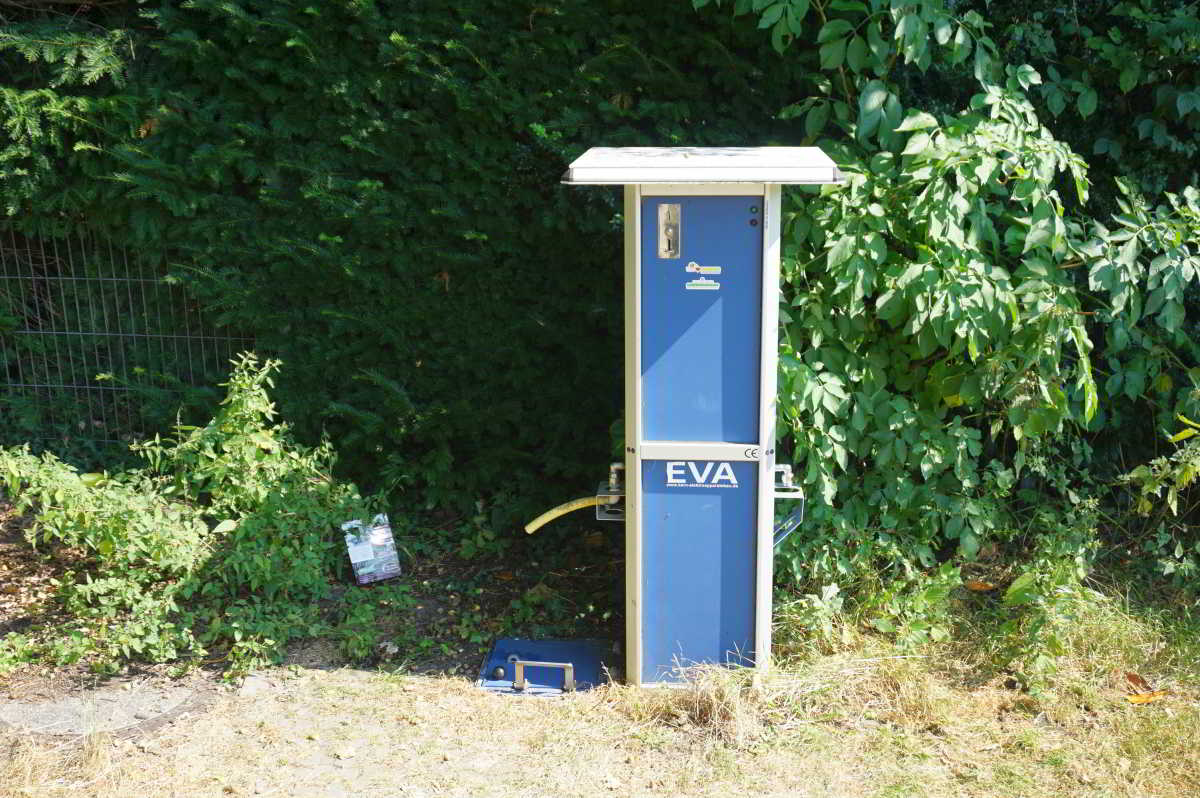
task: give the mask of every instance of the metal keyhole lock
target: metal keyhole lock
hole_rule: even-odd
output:
[[[681,203],[665,203],[658,206],[658,258],[671,259],[680,257],[681,219]]]

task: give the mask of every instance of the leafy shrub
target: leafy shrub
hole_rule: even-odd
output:
[[[792,191],[795,212],[785,213],[780,398],[781,452],[797,461],[812,503],[804,526],[785,542],[782,561],[789,584],[838,586],[848,609],[908,646],[948,636],[947,607],[967,570],[990,570],[1000,590],[999,656],[1033,684],[1052,671],[1074,595],[1093,566],[1102,541],[1101,512],[1119,528],[1125,517],[1113,490],[1117,462],[1153,458],[1165,424],[1200,400],[1188,304],[1200,279],[1200,196],[1185,168],[1159,202],[1141,196],[1132,179],[1105,182],[1096,205],[1088,162],[1057,134],[1061,128],[1088,146],[1094,126],[1064,128],[1058,94],[1067,92],[1085,120],[1100,103],[1091,79],[1118,81],[1117,72],[1140,62],[1146,72],[1120,78],[1121,90],[1156,95],[1155,108],[1171,100],[1169,126],[1176,131],[1192,126],[1190,89],[1159,66],[1194,52],[1195,12],[1151,11],[1146,4],[1124,4],[1110,16],[1133,21],[1131,35],[1155,42],[1144,63],[1119,30],[1083,31],[1073,18],[1070,47],[1101,54],[1104,60],[1045,71],[1004,57],[1029,50],[993,39],[991,20],[965,4],[928,0],[892,3],[694,0],[697,7],[723,6],[757,20],[785,60],[805,70],[803,95],[779,112],[803,125],[803,137],[828,151],[846,176],[844,185]],[[1108,131],[1129,130],[1129,119],[1115,114],[1101,124]],[[1143,104],[1132,114],[1144,125],[1156,114]],[[814,597],[804,611],[827,627]]]
[[[39,653],[65,662],[86,657],[103,670],[131,658],[162,662],[217,650],[237,672],[278,653],[289,639],[317,634],[329,628],[319,603],[330,596],[331,578],[343,571],[343,551],[336,533],[340,522],[372,512],[371,502],[329,476],[333,456],[327,445],[312,450],[295,444],[286,425],[271,422],[276,412],[266,390],[279,363],[244,354],[235,363],[219,413],[203,427],[180,427],[170,440],[155,439],[137,446],[148,466],[116,474],[80,474],[50,454],[35,457],[25,448],[0,450],[0,469],[9,498],[37,519],[27,535],[31,544],[74,553],[77,565],[62,577],[58,595],[71,620],[56,631],[46,630]],[[32,652],[28,640],[13,639],[5,647]],[[361,618],[348,612],[350,622],[361,625]]]
[[[1132,511],[1142,519],[1141,534],[1133,535],[1125,543],[1127,553],[1134,553],[1134,547],[1140,548],[1139,553],[1148,557],[1156,576],[1167,578],[1174,587],[1196,595],[1200,593],[1196,578],[1200,568],[1200,535],[1195,524],[1188,523],[1200,505],[1191,489],[1200,474],[1200,425],[1180,414],[1179,419],[1185,426],[1182,431],[1171,437],[1171,442],[1184,444],[1168,456],[1161,456],[1134,469],[1121,480],[1134,491]]]

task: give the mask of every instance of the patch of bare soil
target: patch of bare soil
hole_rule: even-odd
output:
[[[0,503],[0,636],[13,632],[23,632],[37,623],[49,620],[50,606],[49,600],[56,589],[52,581],[62,570],[63,564],[44,554],[35,551],[25,540],[25,533],[32,519],[18,513],[10,506]]]
[[[25,536],[32,519],[18,513],[9,505],[0,502],[0,637],[13,633],[25,633],[38,626],[52,625],[64,620],[53,599],[56,589],[55,581],[72,565],[71,553],[60,553],[54,555],[38,551],[27,542]],[[0,699],[49,700],[96,683],[98,677],[83,667],[58,667],[27,665],[15,672],[0,676]]]
[[[89,725],[128,737],[158,728],[185,713],[202,709],[217,688],[219,672],[197,669],[181,675],[173,665],[130,664],[117,675],[100,675],[83,664],[56,666],[30,662],[0,677],[0,729],[66,739],[77,738]],[[31,519],[14,511],[10,505],[0,504],[0,637],[10,633],[23,633],[40,626],[52,626],[66,620],[53,599],[56,589],[55,580],[79,564],[77,553],[59,548],[53,553],[38,552],[25,538]]]

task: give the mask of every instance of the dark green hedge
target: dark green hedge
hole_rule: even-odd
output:
[[[460,4],[195,0],[186,4],[143,2],[139,14],[105,24],[125,32],[134,55],[119,72],[56,90],[91,98],[92,124],[63,127],[61,141],[38,144],[57,168],[23,182],[27,197],[0,179],[7,200],[19,196],[12,217],[28,227],[95,225],[171,266],[226,323],[255,337],[259,351],[285,361],[278,395],[282,412],[310,442],[328,433],[341,455],[341,470],[368,486],[398,486],[437,503],[511,489],[534,502],[587,490],[603,476],[621,403],[621,250],[618,189],[564,187],[557,183],[567,163],[590,146],[798,144],[803,133],[775,113],[804,93],[798,75],[746,18],[690,11],[685,4],[616,1],[551,4],[477,0]],[[0,55],[33,88],[48,68],[8,51]]]

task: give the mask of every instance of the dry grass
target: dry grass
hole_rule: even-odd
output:
[[[97,734],[50,743],[35,740],[10,732],[0,732],[0,796],[39,796],[52,797],[96,794],[113,795],[122,794],[126,767],[115,759],[113,742],[107,735]]]
[[[1163,796],[1200,795],[1200,764],[1194,751],[1200,716],[1195,663],[1172,649],[1189,640],[1158,619],[1137,616],[1119,603],[1097,599],[1082,606],[1064,636],[1067,648],[1056,689],[1035,696],[1006,688],[999,677],[980,685],[969,678],[977,670],[967,642],[931,650],[922,656],[900,654],[878,639],[845,629],[837,645],[804,651],[783,645],[781,665],[764,677],[716,668],[695,669],[683,688],[649,690],[614,686],[557,700],[515,699],[483,694],[462,680],[343,671],[278,670],[268,693],[251,696],[226,695],[202,716],[163,729],[136,745],[98,737],[74,747],[7,740],[0,752],[0,796],[183,796],[264,795],[469,796],[726,795],[734,792],[784,796]],[[1123,670],[1134,670],[1173,693],[1161,702],[1136,707],[1124,700]]]

